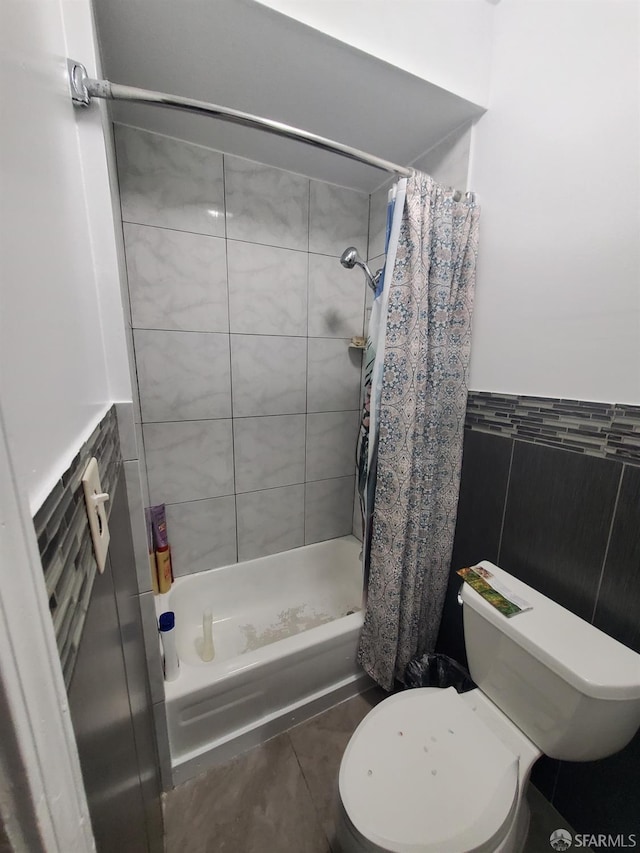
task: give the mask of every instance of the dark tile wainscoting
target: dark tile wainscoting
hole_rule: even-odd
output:
[[[460,495],[450,583],[437,648],[465,662],[461,612],[456,600],[460,581],[454,570],[486,558],[492,561],[639,653],[640,648],[640,407],[471,392],[468,401]],[[579,833],[640,833],[640,735],[624,751],[599,762],[569,763],[543,758],[535,765],[532,780]]]
[[[70,687],[97,570],[87,516],[82,480],[88,462],[94,456],[98,461],[102,488],[111,495],[119,476],[122,463],[115,406],[111,407],[82,447],[33,518],[42,562],[52,618],[66,686]],[[107,518],[111,514],[112,504],[110,500],[106,506]]]

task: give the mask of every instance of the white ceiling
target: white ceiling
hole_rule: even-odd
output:
[[[353,146],[402,165],[409,164],[453,130],[484,112],[482,108],[441,88],[360,51],[251,0],[93,0],[105,76],[114,82],[200,99],[275,119]],[[113,104],[113,119],[369,193],[387,179],[384,172],[297,143],[277,138],[265,133],[163,108],[129,104]]]

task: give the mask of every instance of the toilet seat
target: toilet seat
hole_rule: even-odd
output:
[[[407,853],[456,853],[494,850],[510,828],[518,801],[518,757],[481,720],[470,705],[453,689],[421,688],[400,693],[385,700],[373,709],[354,732],[342,760],[339,777],[339,787],[342,804],[350,823],[371,849]]]

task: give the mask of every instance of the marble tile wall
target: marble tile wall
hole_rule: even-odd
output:
[[[352,528],[355,448],[360,400],[361,353],[348,348],[349,338],[364,333],[365,285],[361,274],[341,268],[338,258],[346,246],[355,245],[364,258],[368,255],[369,196],[155,134],[116,124],[115,132],[130,301],[131,331],[140,404],[134,407],[140,450],[140,467],[150,503],[166,503],[175,574],[182,575],[350,533]]]

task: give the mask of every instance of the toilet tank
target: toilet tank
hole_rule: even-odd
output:
[[[532,609],[507,618],[467,584],[463,584],[462,597],[465,643],[471,676],[482,692],[498,707],[549,757],[571,761],[587,761],[606,757],[625,747],[640,726],[640,656],[628,648],[488,561],[480,564],[513,592],[531,604]]]

